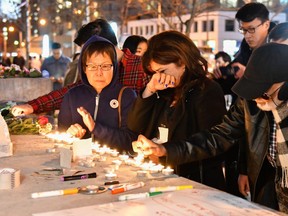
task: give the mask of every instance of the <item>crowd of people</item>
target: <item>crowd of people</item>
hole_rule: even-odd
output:
[[[83,26],[79,30],[74,42],[82,48],[80,53],[69,63],[75,65],[70,73],[67,85],[26,103],[14,106],[11,111],[15,116],[26,114],[48,112],[59,109],[59,129],[79,138],[92,137],[94,141],[104,142],[122,151],[143,153],[156,162],[166,163],[176,168],[176,174],[242,197],[247,197],[250,191],[252,201],[288,214],[288,134],[287,129],[288,81],[288,23],[281,23],[275,26],[269,21],[269,12],[263,4],[252,2],[241,7],[236,14],[240,32],[245,36],[233,61],[225,52],[220,52],[215,55],[216,66],[212,74],[208,75],[207,63],[191,39],[178,31],[165,31],[153,36],[147,41],[137,36],[131,37],[123,49],[119,49],[116,37],[109,23],[103,19],[98,19]],[[227,108],[224,95],[232,95],[232,103]],[[225,176],[221,169],[225,163]],[[56,73],[56,69],[46,69],[52,71]],[[67,73],[60,76],[67,78]]]

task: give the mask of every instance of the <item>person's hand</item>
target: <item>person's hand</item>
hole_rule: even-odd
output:
[[[213,69],[213,73],[212,73],[214,78],[217,79],[222,78],[222,73],[219,68],[220,67],[216,67]]]
[[[85,108],[81,107],[79,107],[78,109],[77,107],[77,112],[81,115],[84,123],[86,125],[90,132],[93,131],[94,127],[95,127],[95,123],[94,120],[91,115]]]
[[[53,83],[57,81],[57,80],[54,76],[50,76],[50,79]]]
[[[236,72],[235,70],[234,77],[237,79],[241,78],[244,74],[246,67],[238,62],[233,63],[231,66],[233,67],[237,67],[239,68]]]
[[[64,77],[59,77],[58,79],[57,77],[57,82],[61,84],[64,82]]]
[[[246,197],[247,195],[248,197],[248,192],[250,192],[249,182],[248,177],[249,176],[245,175],[240,174],[238,178],[238,184],[239,192]]]
[[[132,145],[134,152],[139,153],[141,153],[147,156],[153,155],[157,157],[161,157],[166,155],[166,151],[165,147],[162,146],[164,145],[154,143],[154,142],[148,139],[144,136],[143,135],[139,135],[137,141],[132,142]]]
[[[74,136],[78,138],[82,138],[85,135],[86,131],[86,130],[82,128],[82,126],[76,123],[76,124],[70,126],[66,132],[67,133],[72,134],[70,135]]]
[[[19,105],[16,105],[11,108],[11,111],[14,116],[18,116],[32,114],[34,111],[32,106],[28,104],[23,104]]]
[[[168,74],[156,72],[152,77],[148,84],[147,85],[143,93],[143,98],[147,97],[153,94],[157,91],[159,90],[163,90],[169,88],[175,88],[176,79],[175,77]]]

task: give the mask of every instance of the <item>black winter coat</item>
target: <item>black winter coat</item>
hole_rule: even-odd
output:
[[[222,123],[213,127],[211,130],[208,130],[192,135],[189,139],[175,142],[170,142],[163,144],[167,151],[167,161],[179,164],[184,163],[201,160],[221,154],[233,146],[236,145],[239,140],[246,139],[246,144],[241,145],[246,157],[240,163],[240,173],[248,175],[252,200],[253,202],[258,192],[256,188],[260,171],[266,157],[269,144],[269,133],[270,135],[269,121],[267,113],[259,109],[254,101],[249,101],[238,98],[235,104],[230,109],[227,115],[225,115]]]
[[[149,97],[144,99],[139,95],[128,115],[128,128],[131,130],[144,135],[148,138],[159,138],[158,129],[159,126],[163,126],[169,128],[168,139],[169,141],[173,140],[186,139],[191,135],[198,132],[211,127],[221,122],[223,116],[226,112],[225,103],[222,89],[215,81],[205,78],[203,84],[203,85],[193,82],[186,88],[180,101],[174,108],[170,109],[171,100],[174,90],[175,89],[169,89],[161,91]],[[222,158],[216,158],[182,165],[175,168],[178,175],[195,180],[216,188],[224,190],[225,188],[225,184],[221,166]],[[167,164],[172,166],[176,163],[172,160]]]

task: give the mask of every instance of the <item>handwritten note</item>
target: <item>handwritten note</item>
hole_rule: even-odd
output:
[[[273,216],[280,215],[275,212],[265,209],[264,209],[257,205],[240,198],[234,196],[220,191],[203,190],[199,189],[190,189],[188,190],[178,191],[167,193],[152,197],[143,199],[118,202],[83,207],[58,211],[35,214],[33,216],[75,216],[79,215],[92,216],[96,215],[107,216],[131,215],[144,216],[150,215],[165,216],[185,215],[189,216],[193,215],[198,216],[224,216],[239,215],[244,216],[248,215],[259,216]]]

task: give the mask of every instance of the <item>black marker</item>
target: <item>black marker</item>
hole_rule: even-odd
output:
[[[119,184],[119,181],[108,181],[110,182],[105,182],[104,185],[110,185]]]
[[[67,176],[61,177],[61,181],[66,181],[75,180],[79,180],[91,178],[96,178],[97,176],[97,175],[95,172],[93,173],[79,175]]]

